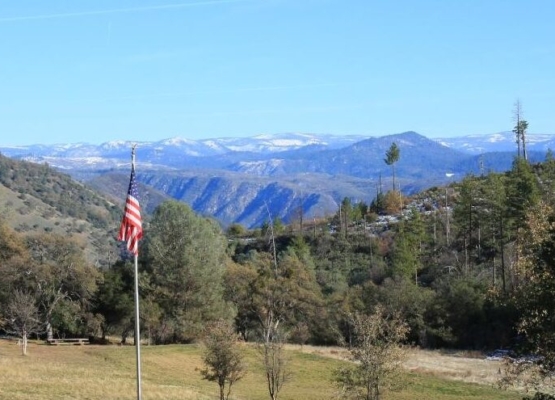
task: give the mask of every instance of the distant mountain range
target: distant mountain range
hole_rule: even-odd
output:
[[[467,153],[476,155],[486,153],[511,152],[516,152],[516,145],[515,134],[512,132],[502,132],[489,135],[471,135],[460,137],[450,138],[432,139],[448,147]],[[526,137],[526,146],[528,150],[545,154],[549,148],[555,151],[555,135],[549,134],[528,134]]]
[[[386,151],[394,141],[400,147],[400,160],[395,166],[397,179],[403,192],[408,194],[453,180],[461,179],[465,174],[509,170],[516,150],[513,132],[506,132],[483,136],[468,136],[456,138],[429,139],[415,132],[405,133],[379,137],[320,135],[292,133],[273,135],[263,135],[247,138],[226,138],[199,140],[175,138],[154,142],[133,142],[117,141],[94,145],[83,143],[70,144],[0,147],[0,152],[9,157],[40,163],[46,163],[115,197],[122,196],[129,170],[131,145],[137,144],[137,177],[150,193],[155,193],[149,206],[153,207],[168,197],[188,202],[196,212],[215,217],[225,225],[235,222],[251,227],[261,225],[270,215],[290,222],[302,212],[306,218],[335,212],[341,199],[348,197],[355,201],[371,201],[379,190],[391,189],[391,169],[384,161]],[[527,147],[531,161],[542,161],[548,148],[555,149],[555,135],[527,135]]]
[[[118,167],[129,163],[130,149],[132,145],[137,144],[137,157],[144,163],[151,166],[162,166],[178,168],[199,164],[208,164],[205,158],[216,156],[238,156],[231,158],[238,160],[242,157],[251,158],[255,155],[268,155],[276,153],[284,153],[301,149],[310,150],[336,149],[341,148],[365,139],[361,136],[344,136],[297,134],[281,134],[277,135],[263,135],[247,138],[227,138],[196,140],[185,139],[177,137],[154,142],[111,141],[98,145],[83,143],[47,145],[40,144],[25,146],[14,146],[10,147],[0,146],[0,152],[9,157],[32,159],[51,162],[58,167],[71,169],[78,168],[105,168]]]

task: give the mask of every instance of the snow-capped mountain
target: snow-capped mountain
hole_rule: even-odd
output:
[[[137,144],[137,154],[145,157],[154,164],[168,164],[168,159],[190,157],[197,158],[234,153],[248,153],[262,155],[268,155],[303,150],[330,150],[343,148],[370,138],[366,136],[346,136],[326,134],[289,133],[281,134],[263,134],[251,137],[227,137],[196,140],[179,137],[175,137],[157,141],[136,142],[116,140],[97,145],[86,143],[77,143],[46,145],[40,144],[21,146],[0,146],[0,152],[9,157],[27,158],[32,159],[48,158],[53,162],[58,158],[72,159],[76,161],[81,158],[85,164],[95,163],[99,158],[128,161],[130,148]],[[491,152],[503,152],[516,150],[514,132],[500,132],[488,135],[472,135],[429,139],[447,147],[469,154],[479,154]],[[555,134],[527,134],[526,139],[527,150],[544,152],[550,149],[555,149]],[[156,160],[165,160],[160,163]]]
[[[263,156],[305,149],[335,149],[347,146],[366,138],[361,136],[320,135],[297,133],[285,133],[273,135],[261,135],[245,138],[221,138],[198,140],[175,137],[153,142],[111,141],[96,145],[86,143],[18,146],[0,146],[0,152],[5,156],[36,162],[45,162],[59,169],[68,170],[81,168],[88,169],[107,169],[129,164],[131,146],[136,145],[138,158],[152,167],[186,168],[193,167],[218,167],[220,163],[251,161],[253,157]],[[213,156],[226,156],[222,159],[214,159]],[[268,169],[264,165],[261,169]]]
[[[0,146],[0,153],[10,157],[70,157],[74,158],[99,157],[112,158],[129,157],[129,150],[133,145],[137,145],[137,151],[154,156],[168,152],[173,154],[177,152],[183,156],[202,157],[235,152],[244,152],[264,154],[289,151],[311,146],[319,146],[330,149],[343,147],[367,138],[363,136],[322,135],[297,133],[284,133],[273,135],[261,135],[244,138],[220,138],[197,140],[175,137],[153,142],[110,141],[97,145],[85,143],[45,145],[40,144],[25,146]]]
[[[500,132],[488,135],[472,135],[450,138],[443,138],[433,139],[444,145],[453,149],[465,152],[471,154],[479,154],[491,152],[496,152],[517,151],[516,138],[514,132]],[[533,151],[545,152],[549,149],[555,149],[555,135],[547,134],[528,134],[526,137],[526,150]]]
[[[504,132],[487,135],[471,135],[453,138],[429,139],[412,131],[403,134],[378,137],[323,135],[299,133],[266,134],[242,138],[220,138],[197,140],[175,137],[153,142],[112,141],[96,145],[85,143],[0,147],[0,151],[3,155],[39,163],[43,162],[66,171],[93,171],[124,168],[130,164],[130,147],[137,145],[137,158],[144,167],[152,169],[221,169],[263,176],[275,176],[299,172],[344,173],[365,178],[383,168],[383,155],[393,139],[402,149],[401,164],[405,164],[413,171],[422,167],[423,162],[418,160],[418,149],[423,148],[424,154],[429,153],[433,147],[436,155],[453,151],[472,156],[490,153],[515,152],[514,133]],[[545,154],[548,148],[555,149],[555,136],[530,134],[526,136],[527,151]],[[456,162],[460,157],[449,155],[445,160]],[[333,161],[343,159],[341,166]],[[360,165],[352,164],[355,159],[360,161]],[[494,171],[503,167],[492,165]],[[359,160],[360,152],[367,154]]]
[[[83,143],[70,144],[0,147],[0,152],[7,156],[50,165],[82,180],[93,182],[115,174],[123,181],[127,181],[131,146],[137,144],[138,181],[172,198],[186,202],[196,211],[204,215],[212,215],[225,224],[236,222],[255,227],[266,220],[268,211],[286,221],[294,218],[301,203],[306,216],[332,214],[345,196],[355,201],[372,201],[378,187],[390,187],[391,168],[384,161],[385,153],[394,141],[400,147],[400,159],[396,164],[396,180],[402,190],[407,194],[463,178],[466,174],[487,171],[502,171],[510,169],[516,150],[512,131],[482,136],[474,135],[457,138],[431,139],[414,132],[377,137],[322,135],[291,133],[275,135],[260,135],[248,138],[224,138],[193,140],[178,137],[152,142],[111,141],[98,145]],[[543,161],[548,148],[555,148],[555,135],[527,135],[526,141],[529,158],[532,162]],[[108,192],[111,185],[99,184],[100,190]]]
[[[363,136],[349,136],[323,135],[296,133],[284,133],[282,134],[263,134],[248,138],[227,138],[215,139],[220,145],[225,146],[228,150],[237,152],[272,153],[289,151],[311,146],[332,149],[344,147],[367,138]]]

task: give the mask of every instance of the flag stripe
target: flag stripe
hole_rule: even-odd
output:
[[[142,237],[143,233],[142,228],[142,221],[140,211],[140,205],[138,199],[138,192],[136,183],[134,166],[132,166],[130,181],[123,218],[118,235],[118,241],[125,241],[127,249],[132,253],[136,255],[138,254],[138,242]]]

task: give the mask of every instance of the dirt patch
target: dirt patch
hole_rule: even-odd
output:
[[[455,352],[448,353],[440,351],[435,351],[416,349],[409,350],[409,357],[405,364],[405,368],[411,371],[422,372],[439,376],[448,379],[474,383],[495,385],[501,376],[502,370],[502,363],[499,361],[494,361],[486,360],[484,356],[477,357],[476,354],[469,355],[463,352],[459,353]]]
[[[416,349],[413,348],[408,351],[408,357],[404,365],[407,370],[422,373],[433,375],[447,379],[489,385],[495,385],[501,376],[503,367],[501,361],[494,361],[486,360],[483,354],[475,352],[436,351]],[[348,360],[348,353],[346,349],[339,347],[332,347],[302,346],[289,345],[290,349],[332,358]]]

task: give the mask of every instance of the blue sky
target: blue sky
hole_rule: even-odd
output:
[[[78,142],[100,143],[112,140],[153,141],[176,136],[193,139],[248,136],[264,133],[301,132],[379,136],[413,130],[432,138],[493,133],[513,129],[513,104],[519,98],[531,133],[555,133],[555,0],[382,0],[160,0],[20,0],[0,2],[0,144],[5,145]]]

